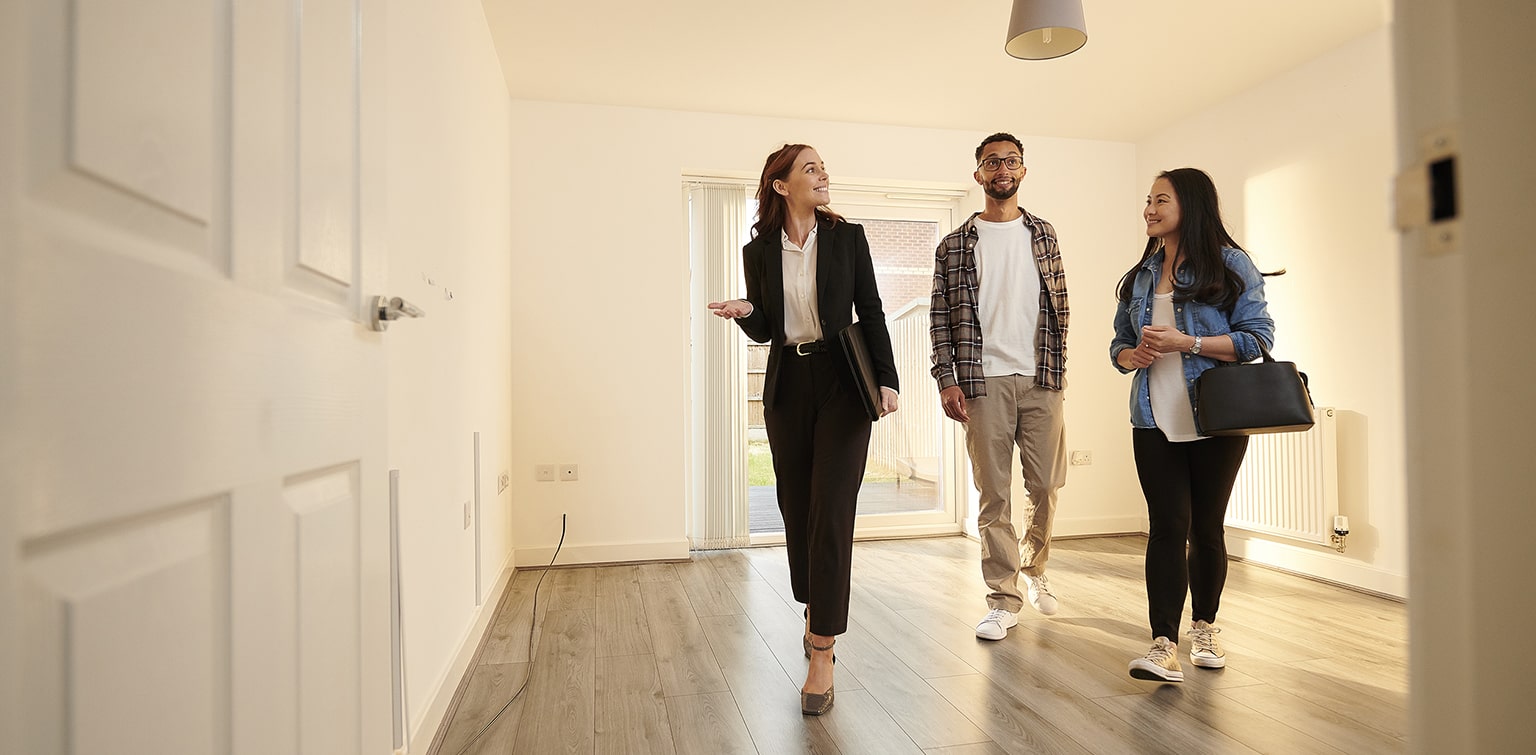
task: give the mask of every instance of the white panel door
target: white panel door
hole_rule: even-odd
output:
[[[0,7],[0,478],[0,751],[23,753],[377,753],[391,750],[383,339],[369,328],[367,301],[383,285],[380,212],[379,59],[371,46],[380,0],[307,0],[301,4],[189,0],[8,0]]]

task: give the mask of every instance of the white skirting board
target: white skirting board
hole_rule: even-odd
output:
[[[1394,598],[1406,600],[1408,596],[1407,574],[1394,574],[1336,552],[1264,539],[1229,529],[1226,536],[1229,556],[1248,561]]]
[[[1069,517],[1061,515],[1059,508],[1052,527],[1052,537],[1081,537],[1110,536],[1134,533],[1145,533],[1147,529],[1146,517],[1140,516]]]
[[[488,596],[475,610],[474,618],[463,636],[450,664],[435,683],[426,706],[413,722],[410,731],[412,736],[406,753],[423,753],[427,752],[459,685],[475,658],[481,641],[494,617],[503,595],[510,585],[514,569],[507,567],[502,569]]]
[[[673,561],[686,560],[690,557],[687,538],[681,538],[676,540],[638,543],[621,543],[574,545],[568,542],[561,547],[558,561],[555,566],[579,564],[584,565],[653,561]],[[555,552],[555,546],[519,548],[514,551],[513,562],[517,568],[547,566]]]
[[[1393,573],[1331,550],[1294,543],[1272,540],[1234,528],[1228,528],[1226,534],[1229,556],[1293,573],[1393,598],[1407,600],[1408,582],[1406,574]],[[1124,534],[1147,534],[1148,525],[1145,517],[1108,517],[1075,519],[1058,517],[1053,528],[1053,538],[1112,536]]]
[[[1397,599],[1407,600],[1408,582],[1406,574],[1392,573],[1331,550],[1272,540],[1234,528],[1227,528],[1226,535],[1229,557],[1276,568],[1285,571]],[[1136,525],[1120,532],[1146,534],[1149,526],[1143,517]],[[1052,537],[1063,537],[1059,522]]]

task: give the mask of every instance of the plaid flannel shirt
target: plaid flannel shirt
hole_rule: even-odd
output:
[[[957,384],[968,399],[986,395],[982,364],[983,342],[977,300],[979,284],[974,246],[979,236],[975,226],[976,213],[938,244],[930,312],[930,335],[933,347],[931,372],[940,390]],[[1065,345],[1069,315],[1066,280],[1059,247],[1053,225],[1021,209],[1024,224],[1030,231],[1036,264],[1041,280],[1036,348],[1036,385],[1051,390],[1064,389]]]

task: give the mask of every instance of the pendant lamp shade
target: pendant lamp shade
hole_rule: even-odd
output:
[[[1086,28],[1081,0],[1013,0],[1011,17],[1005,47],[1007,54],[1016,58],[1031,60],[1043,60],[1064,56],[1081,48],[1087,41]]]

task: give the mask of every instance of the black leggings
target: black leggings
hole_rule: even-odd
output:
[[[1228,570],[1223,523],[1233,485],[1248,446],[1247,436],[1215,437],[1190,442],[1170,443],[1160,429],[1133,429],[1133,448],[1139,479],[1147,504],[1150,523],[1145,568],[1152,638],[1165,637],[1177,644],[1186,591],[1191,595],[1192,621],[1214,622]]]

